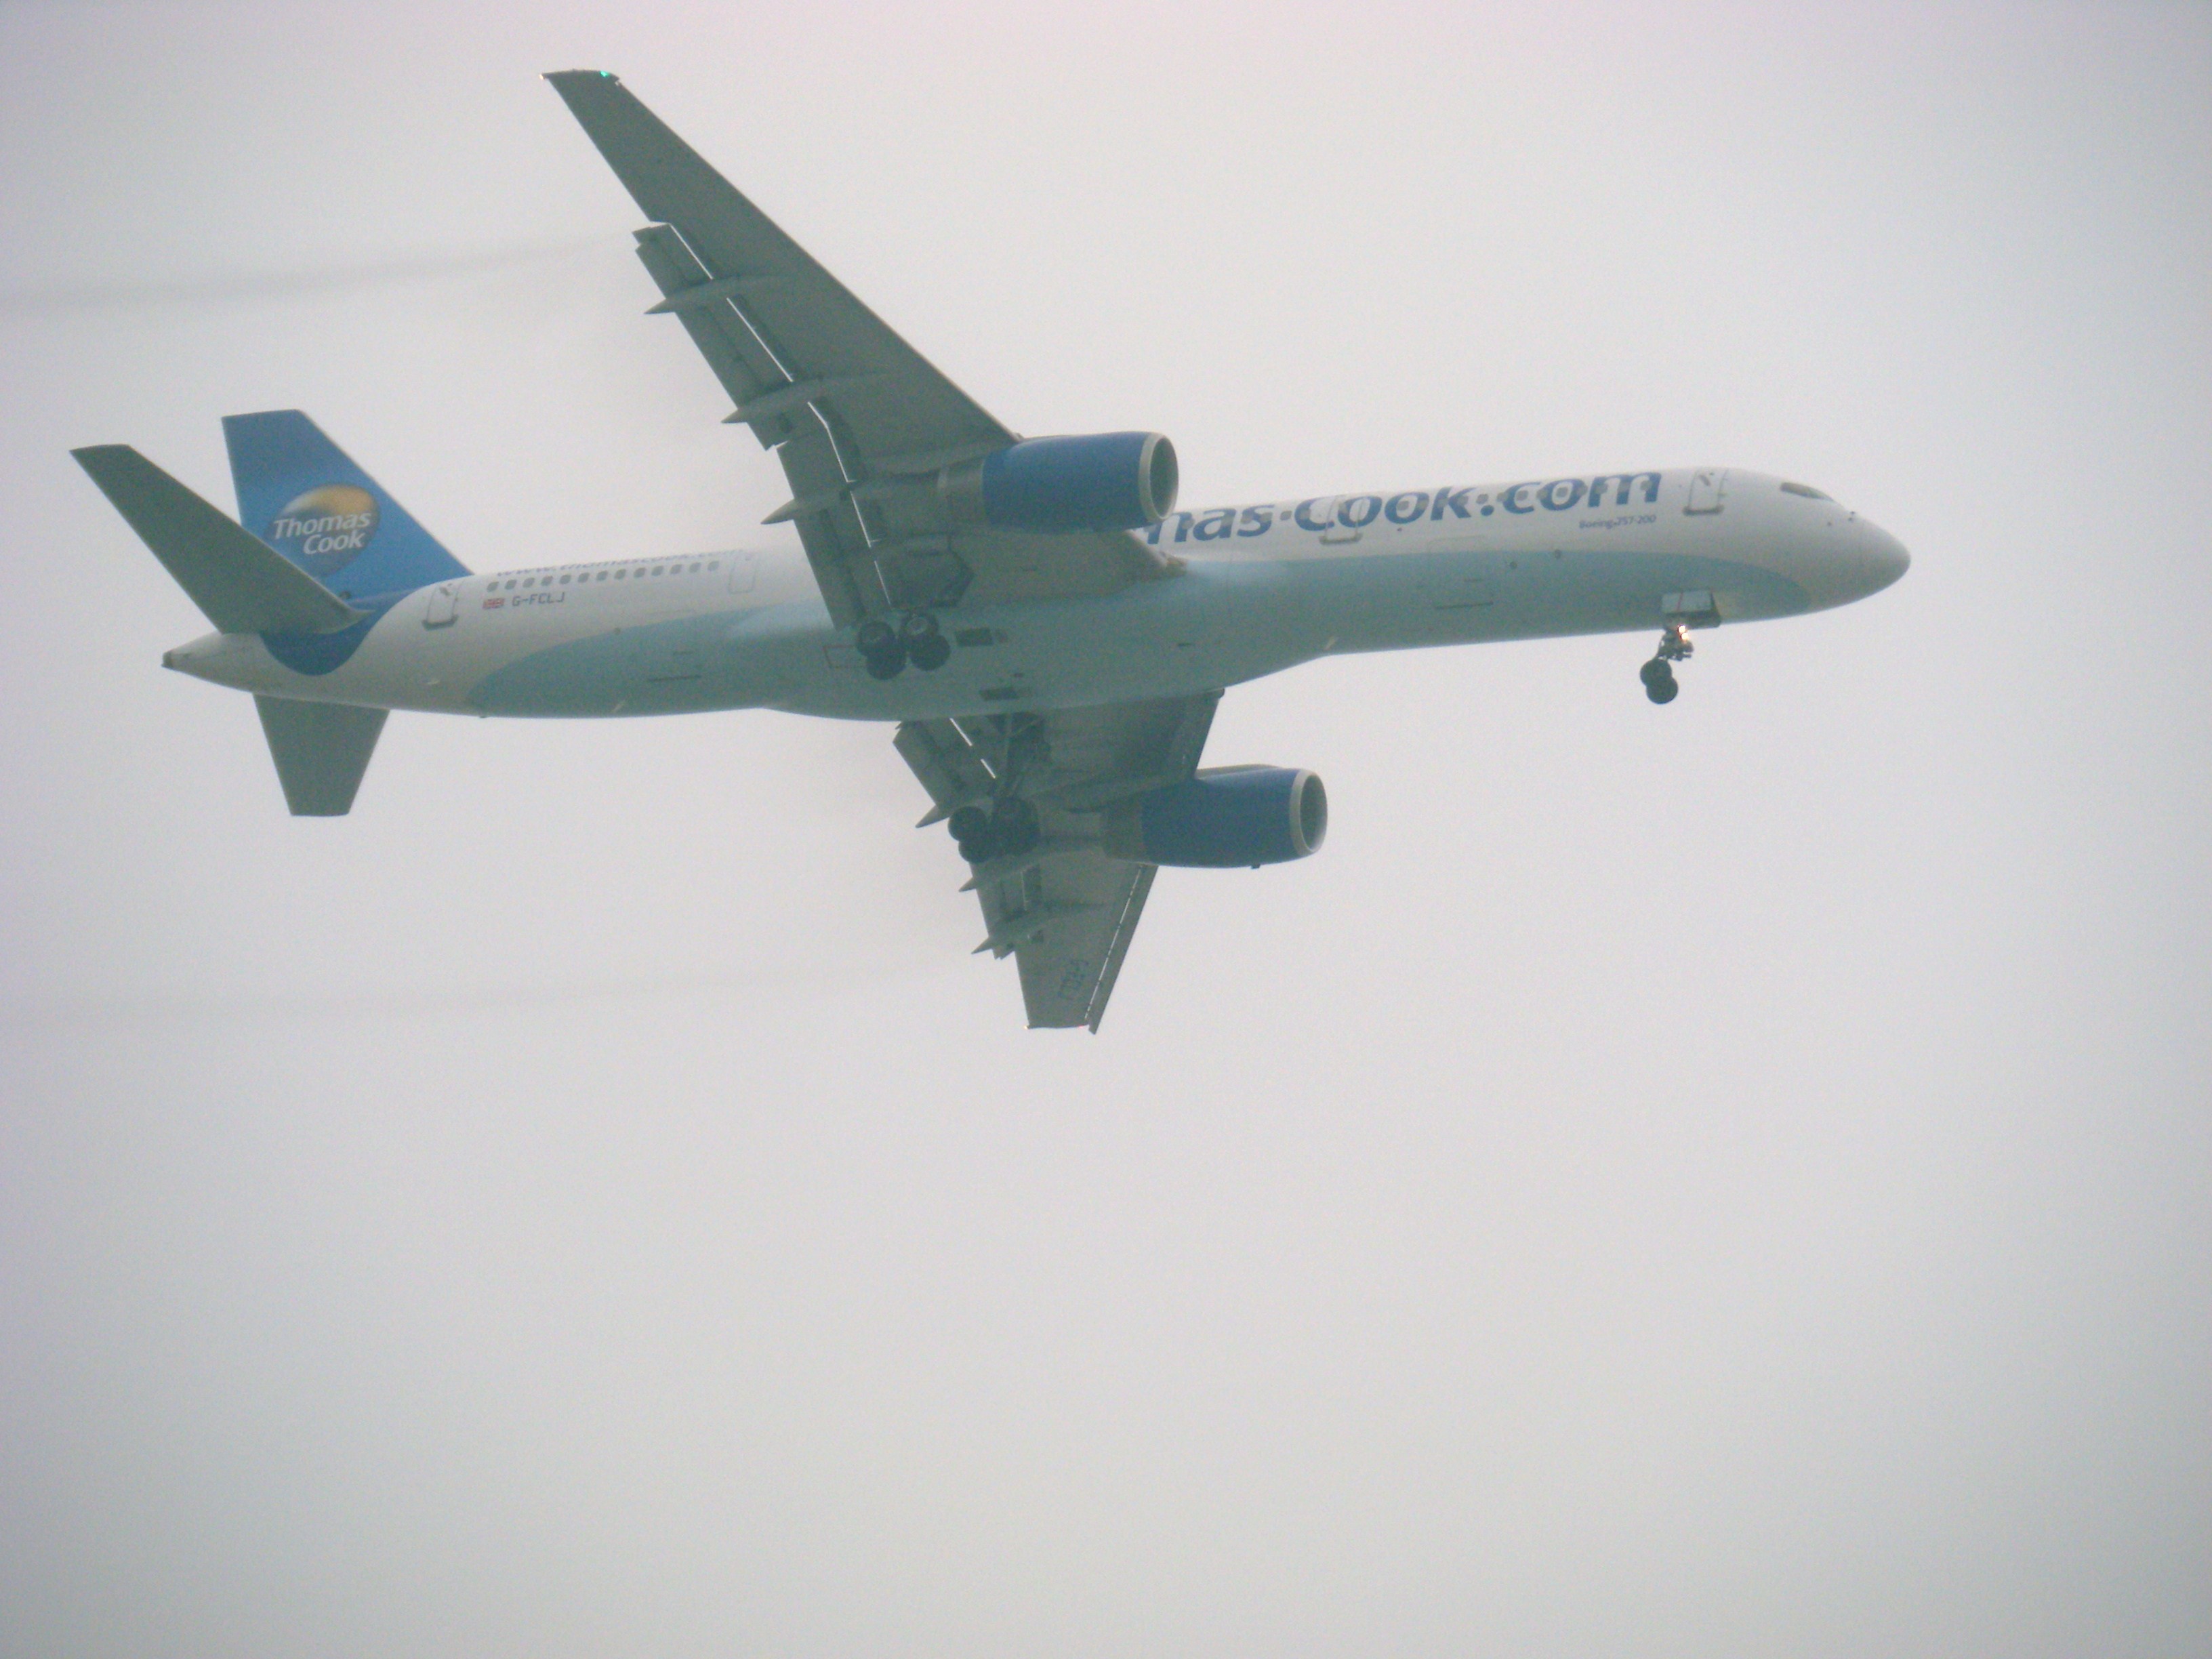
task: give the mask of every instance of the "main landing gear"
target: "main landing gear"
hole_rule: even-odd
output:
[[[1018,856],[1036,848],[1042,833],[1038,809],[1021,793],[1024,780],[1050,764],[1050,747],[1042,723],[1033,714],[998,716],[969,729],[969,736],[985,752],[994,789],[988,804],[977,800],[951,812],[947,824],[965,861],[980,866],[995,859]]]
[[[1036,847],[1041,833],[1036,808],[1020,797],[1006,796],[994,801],[988,809],[974,804],[952,812],[947,823],[963,859],[971,865],[979,865],[998,857],[1018,855]]]
[[[1694,651],[1686,624],[1677,622],[1667,626],[1655,657],[1643,665],[1638,673],[1650,702],[1662,705],[1673,702],[1680,690],[1674,672],[1673,664],[1690,659]]]
[[[894,678],[910,663],[919,670],[931,672],[945,665],[952,650],[936,618],[927,611],[908,613],[896,628],[879,617],[860,624],[854,641],[870,676],[883,682]]]

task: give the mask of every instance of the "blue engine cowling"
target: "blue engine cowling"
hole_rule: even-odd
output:
[[[1180,483],[1174,446],[1162,434],[1133,432],[1027,440],[945,473],[939,486],[957,516],[978,519],[995,527],[1049,533],[1139,529],[1158,522],[1172,510]]]
[[[1109,811],[1103,843],[1109,854],[1153,864],[1191,867],[1252,867],[1302,858],[1318,849],[1327,832],[1327,796],[1319,776],[1307,770],[1253,766],[1206,770],[1184,783],[1149,793]]]

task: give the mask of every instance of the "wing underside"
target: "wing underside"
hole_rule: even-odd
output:
[[[977,951],[1016,957],[1030,1027],[1098,1029],[1152,885],[1155,866],[1113,857],[1098,845],[1104,811],[1140,793],[1187,779],[1195,771],[1220,692],[1194,696],[971,720],[910,721],[899,727],[896,746],[933,799],[924,824],[941,822],[962,809],[1015,798],[1036,811],[1035,844],[975,866],[968,886],[978,895],[988,933]]]
[[[783,463],[793,498],[768,520],[795,526],[832,619],[842,629],[873,617],[987,603],[1098,597],[1180,570],[1179,562],[1127,532],[1031,534],[988,527],[955,513],[951,472],[1015,443],[1017,437],[936,369],[608,74],[575,70],[548,77],[650,222],[635,234],[639,256],[662,296],[651,311],[676,315],[734,404],[728,422],[747,426]],[[979,950],[1016,957],[1031,1026],[1097,1028],[1155,875],[1154,866],[1110,856],[1101,847],[1102,814],[1115,803],[1193,775],[1220,693],[1066,711],[905,723],[896,745],[933,796],[932,823],[968,807],[1017,812],[1026,831],[973,866],[988,934]]]
[[[795,525],[834,622],[843,628],[872,614],[988,602],[1098,596],[1175,570],[1176,562],[1126,531],[1030,536],[955,520],[937,486],[945,470],[979,459],[1018,441],[1012,434],[913,349],[611,76],[576,70],[548,76],[652,224],[636,233],[639,255],[663,297],[651,310],[677,315],[733,403],[728,422],[746,425],[782,459],[793,498],[769,519]]]

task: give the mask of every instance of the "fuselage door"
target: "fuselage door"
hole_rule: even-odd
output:
[[[1693,474],[1688,500],[1683,510],[1687,514],[1718,514],[1724,507],[1728,471],[1723,469],[1701,469]]]
[[[727,556],[730,564],[727,588],[728,592],[734,595],[750,592],[754,589],[757,580],[757,555],[746,552],[737,552]]]
[[[1347,498],[1339,496],[1316,504],[1316,518],[1326,526],[1319,538],[1323,544],[1338,545],[1358,542],[1362,537],[1363,523],[1346,521],[1344,512]]]
[[[423,616],[423,626],[432,629],[450,626],[456,622],[458,615],[458,585],[451,582],[440,585],[431,590]]]

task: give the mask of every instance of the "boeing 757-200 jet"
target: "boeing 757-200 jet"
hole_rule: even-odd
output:
[[[731,186],[609,74],[577,70],[548,77],[647,218],[636,249],[661,298],[733,401],[730,416],[780,456],[792,495],[766,522],[793,526],[799,546],[471,574],[299,411],[226,417],[238,523],[122,445],[74,453],[217,630],[164,655],[167,667],[253,694],[290,811],[324,817],[348,811],[390,709],[537,717],[610,717],[756,708],[897,723],[894,741],[968,865],[988,932],[978,951],[1016,957],[1030,1025],[1097,1029],[1158,866],[1251,867],[1313,854],[1327,830],[1323,786],[1308,770],[1198,763],[1222,689],[1329,653],[1606,632],[1657,631],[1641,681],[1652,702],[1672,702],[1695,629],[1838,606],[1895,582],[1909,562],[1897,541],[1814,488],[1735,469],[1652,470],[1468,484],[1451,481],[1194,511],[1178,510],[1175,448],[1152,432],[1021,439],[969,398]]]

